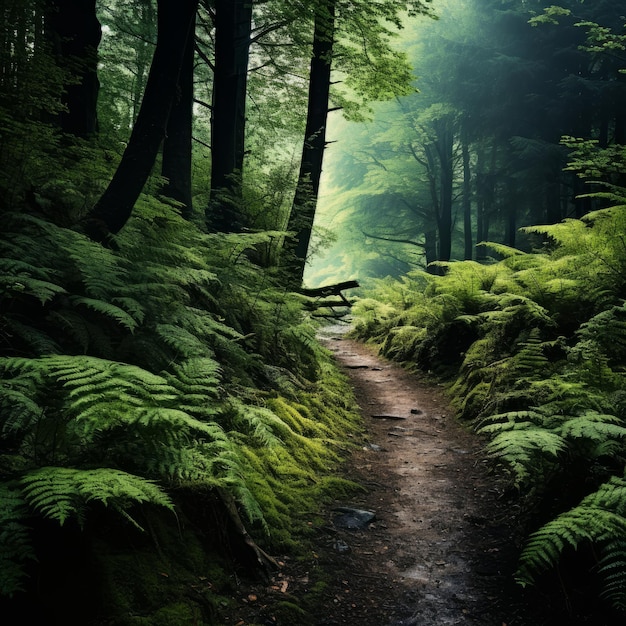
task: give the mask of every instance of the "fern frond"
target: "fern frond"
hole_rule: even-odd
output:
[[[540,573],[555,566],[566,546],[577,548],[582,542],[587,541],[606,546],[609,557],[602,562],[601,573],[616,574],[611,571],[617,563],[622,564],[625,551],[624,538],[626,534],[626,482],[623,478],[613,477],[596,491],[583,499],[579,505],[555,518],[530,536],[520,557],[520,565],[516,574],[516,580],[523,586],[533,584]],[[621,589],[621,598],[623,602],[623,589]],[[611,587],[614,594],[615,589]]]
[[[75,306],[82,305],[102,315],[111,319],[132,332],[138,325],[138,321],[134,319],[131,315],[121,308],[115,305],[110,302],[106,302],[102,300],[80,296],[70,296],[69,301]]]
[[[195,334],[184,328],[171,324],[158,324],[155,329],[157,335],[172,351],[174,355],[179,355],[179,358],[195,358],[207,355],[207,347]]]
[[[284,428],[284,424],[273,411],[265,407],[245,405],[237,402],[234,406],[236,413],[234,420],[234,424],[240,432],[249,434],[252,442],[269,448],[282,442],[276,433]]]
[[[0,420],[2,433],[6,434],[20,432],[26,432],[31,429],[42,414],[43,409],[33,398],[30,394],[21,389],[11,387],[9,383],[0,384]]]
[[[538,427],[534,427],[529,424],[525,428],[517,429],[513,428],[497,434],[487,445],[487,451],[490,456],[506,466],[513,473],[515,485],[520,486],[525,484],[542,462],[555,460],[566,448],[566,443],[560,435]]]
[[[84,470],[61,467],[43,467],[28,473],[21,481],[25,501],[42,515],[58,522],[62,525],[71,517],[76,517],[79,522],[83,522],[87,506],[94,502],[99,502],[116,510],[121,513],[138,503],[148,503],[158,505],[173,510],[173,505],[169,497],[154,482],[118,470],[107,468],[99,468],[91,470]]]
[[[17,297],[21,295],[28,295],[33,297],[43,305],[48,302],[58,295],[68,293],[65,288],[49,281],[37,279],[27,276],[22,276],[14,277],[12,276],[0,275],[0,291],[4,296]]]
[[[602,442],[611,439],[622,439],[626,438],[626,428],[622,425],[622,420],[612,415],[601,414],[595,411],[587,411],[578,416],[570,419],[564,422],[560,430],[560,434],[565,438],[586,439],[595,442]]]
[[[610,601],[608,602],[619,611],[626,611],[626,540],[623,534],[622,536],[611,538],[602,545],[598,568],[600,574],[602,578],[603,584],[600,596]]]

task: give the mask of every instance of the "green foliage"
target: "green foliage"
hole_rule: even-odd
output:
[[[91,510],[104,505],[139,528],[138,509],[155,504],[177,512],[179,491],[218,490],[232,497],[261,542],[294,547],[294,535],[307,529],[293,522],[348,485],[328,483],[324,477],[340,462],[345,434],[357,431],[356,415],[344,382],[334,372],[327,352],[317,343],[314,325],[306,317],[299,296],[284,291],[270,271],[264,272],[250,260],[253,251],[274,238],[274,233],[208,236],[153,198],[145,195],[114,249],[103,248],[75,232],[26,213],[7,213],[2,234],[0,340],[0,502],[4,524],[1,536],[2,594],[14,595],[24,584],[25,561],[32,552],[28,517],[46,517],[60,524],[75,519],[88,530]]]
[[[24,563],[35,556],[29,536],[29,530],[25,522],[26,513],[24,499],[17,489],[8,485],[0,485],[0,595],[7,596],[12,596],[16,593],[23,590],[23,580],[25,576]]]
[[[592,542],[598,551],[597,574],[605,580],[603,595],[617,608],[626,609],[626,592],[623,584],[626,564],[626,481],[620,477],[613,477],[594,492],[583,499],[580,504],[556,517],[531,535],[520,557],[520,566],[517,573],[517,580],[523,585],[532,584],[541,573],[548,569],[556,566],[562,553],[568,548],[578,549],[582,544]]]

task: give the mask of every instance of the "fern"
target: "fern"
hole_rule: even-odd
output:
[[[518,429],[512,429],[505,432],[500,432],[494,436],[487,446],[488,453],[509,468],[514,478],[514,483],[517,487],[524,485],[541,473],[537,470],[544,466],[546,462],[553,463],[567,447],[562,437],[545,429],[533,427],[529,424],[520,423]]]
[[[130,520],[128,509],[139,503],[148,503],[165,507],[173,511],[173,504],[168,496],[153,482],[115,469],[103,468],[84,470],[60,467],[42,467],[25,475],[21,480],[24,500],[38,512],[62,525],[71,517],[75,517],[79,522],[84,523],[86,506],[92,502],[99,502],[105,506],[109,506]]]
[[[82,296],[72,296],[68,299],[74,306],[81,305],[86,307],[100,314],[109,318],[118,323],[130,331],[133,331],[138,325],[137,321],[123,309],[111,303],[96,299]]]
[[[626,567],[626,482],[623,478],[613,477],[596,491],[583,499],[579,505],[560,515],[540,528],[530,536],[520,557],[520,565],[516,574],[517,581],[524,586],[535,583],[539,574],[557,565],[562,554],[566,547],[577,548],[583,543],[590,542],[597,546],[600,554],[597,573],[607,581],[603,593],[614,605],[623,608],[626,604],[626,588],[621,585]]]
[[[136,507],[155,504],[173,510],[181,488],[198,494],[218,489],[235,499],[243,515],[266,540],[288,546],[303,510],[312,511],[333,491],[328,483],[322,495],[320,476],[333,470],[350,443],[340,440],[359,428],[348,390],[315,337],[315,327],[303,312],[300,298],[281,289],[274,276],[251,263],[248,251],[272,245],[277,233],[249,233],[224,237],[204,234],[153,199],[142,197],[136,215],[118,237],[119,250],[104,249],[76,233],[29,216],[6,216],[7,231],[0,234],[5,260],[0,262],[0,273],[11,287],[0,291],[1,356],[0,361],[0,506],[11,506],[17,525],[6,526],[16,537],[28,513],[64,524],[72,517],[88,527],[91,511],[105,505],[130,520]],[[13,574],[6,587],[14,586],[24,568],[7,552]],[[21,279],[31,281],[29,289],[16,287]],[[30,545],[32,536],[20,535]]]
[[[593,442],[602,442],[612,439],[619,439],[626,438],[626,427],[622,426],[622,420],[612,415],[605,415],[592,411],[587,411],[581,415],[564,421],[560,429],[563,436],[578,439],[586,439]]]

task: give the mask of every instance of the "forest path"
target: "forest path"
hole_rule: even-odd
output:
[[[511,581],[515,564],[514,515],[501,497],[501,487],[489,473],[482,448],[483,441],[456,420],[440,387],[420,376],[378,356],[372,346],[346,338],[346,324],[326,327],[320,334],[320,341],[332,352],[340,369],[349,377],[363,416],[365,433],[342,467],[342,476],[365,488],[347,501],[337,501],[323,511],[325,522],[313,538],[310,558],[295,560],[285,557],[280,570],[268,584],[239,587],[239,607],[226,623],[236,625],[303,626],[296,615],[285,615],[285,604],[294,603],[313,612],[314,626],[522,626],[539,623],[523,619],[526,611]],[[374,518],[357,529],[347,509],[374,513]]]
[[[365,486],[368,492],[348,502],[336,504],[372,511],[376,518],[362,529],[342,529],[337,523],[337,510],[329,510],[328,536],[320,552],[320,566],[335,573],[320,613],[319,625],[346,624],[364,626],[442,626],[461,623],[487,626],[520,623],[506,594],[510,585],[513,551],[509,514],[498,498],[500,494],[493,477],[488,474],[480,439],[457,422],[439,387],[376,355],[373,347],[346,338],[341,326],[326,327],[320,338],[351,381],[366,427],[365,445],[352,455],[345,468],[346,476]]]

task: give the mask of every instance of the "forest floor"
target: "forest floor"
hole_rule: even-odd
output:
[[[300,605],[313,610],[314,626],[444,626],[448,625],[517,626],[539,622],[529,619],[528,610],[512,582],[516,554],[515,515],[503,497],[502,485],[489,472],[482,448],[483,442],[455,419],[440,387],[376,355],[373,347],[345,338],[341,327],[328,327],[320,337],[351,381],[366,425],[364,439],[343,467],[344,477],[363,485],[363,492],[345,502],[336,502],[324,512],[327,522],[316,534],[310,559],[285,561],[269,584],[242,586],[240,603],[226,623],[241,626],[252,624],[300,626],[296,614],[285,618],[284,606]],[[360,515],[354,511],[367,511],[374,516],[357,527]]]

